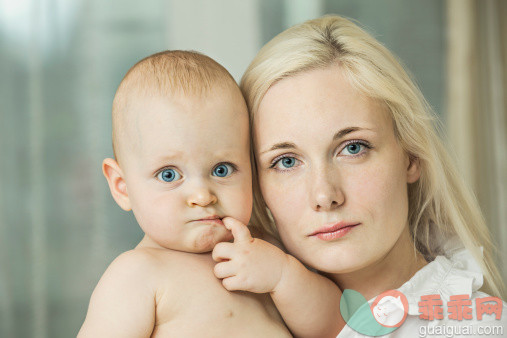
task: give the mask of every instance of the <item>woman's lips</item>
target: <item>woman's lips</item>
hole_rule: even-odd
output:
[[[316,237],[322,240],[332,240],[340,238],[344,236],[354,228],[361,223],[352,223],[340,222],[334,224],[325,226],[312,233],[309,237]]]

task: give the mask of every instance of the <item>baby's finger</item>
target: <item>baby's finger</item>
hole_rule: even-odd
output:
[[[216,277],[221,279],[231,277],[235,275],[235,270],[234,265],[232,261],[229,261],[225,262],[217,263],[214,268],[214,273]]]
[[[239,221],[231,217],[227,217],[222,220],[226,228],[230,230],[231,231],[234,238],[234,242],[245,241],[251,242],[253,239],[247,226]]]
[[[234,252],[234,247],[233,243],[225,242],[221,242],[216,244],[212,252],[212,257],[214,261],[219,262],[231,259]]]
[[[244,278],[241,277],[236,275],[231,277],[225,278],[222,281],[223,286],[229,291],[236,291],[240,290],[244,291],[248,291],[244,282]]]

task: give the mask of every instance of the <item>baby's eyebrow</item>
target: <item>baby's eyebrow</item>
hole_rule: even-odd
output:
[[[184,154],[181,152],[173,152],[160,156],[158,156],[152,160],[156,164],[165,163],[181,157]]]
[[[222,159],[233,158],[237,157],[238,153],[238,151],[234,149],[229,149],[225,150],[221,149],[223,150],[218,150],[214,152],[214,157],[217,159]]]

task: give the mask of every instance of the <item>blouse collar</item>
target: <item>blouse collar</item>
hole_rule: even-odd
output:
[[[470,251],[466,249],[456,237],[447,241],[443,249],[446,255],[438,256],[432,261],[416,272],[412,278],[397,289],[406,296],[409,306],[408,315],[419,315],[419,308],[418,304],[421,300],[421,296],[439,294],[442,300],[445,304],[452,295],[467,295],[471,297],[473,292],[477,291],[483,284],[483,275],[479,265],[472,255]]]

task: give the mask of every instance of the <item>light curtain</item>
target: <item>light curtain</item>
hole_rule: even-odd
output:
[[[507,2],[502,0],[447,0],[448,47],[447,60],[447,127],[450,140],[455,151],[459,167],[466,180],[471,183],[481,206],[497,249],[495,251],[503,279],[507,281],[507,101],[507,9]]]

